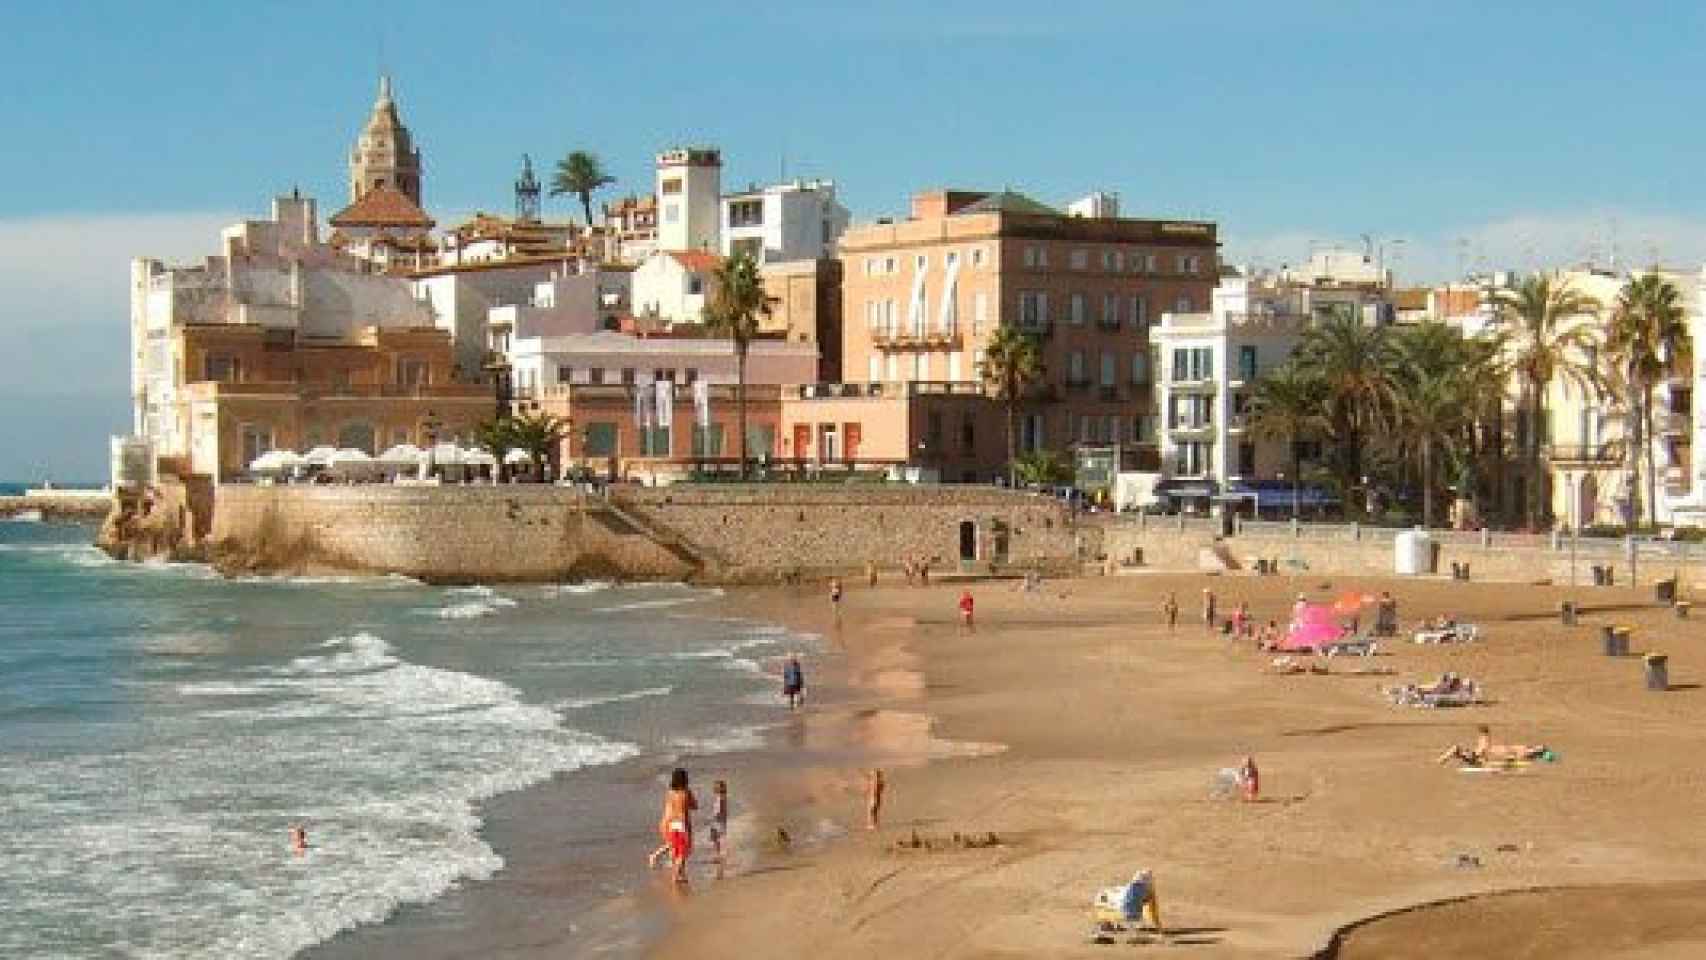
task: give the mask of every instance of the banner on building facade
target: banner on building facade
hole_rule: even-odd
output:
[[[654,384],[657,427],[668,430],[672,425],[673,417],[673,381],[658,379]]]
[[[709,431],[710,421],[709,382],[701,379],[695,381],[692,387],[696,421],[701,430]]]
[[[636,384],[634,388],[634,422],[636,430],[643,431],[649,427],[651,418],[649,410],[653,394],[648,385]]]

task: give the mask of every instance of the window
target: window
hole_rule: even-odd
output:
[[[1109,293],[1103,296],[1102,306],[1101,325],[1106,329],[1117,329],[1120,323],[1119,310],[1119,295]]]
[[[664,205],[664,222],[667,224],[674,224],[679,222],[680,216],[680,203],[672,202]]]
[[[671,427],[652,427],[640,431],[641,447],[640,456],[667,457],[671,455]]]
[[[746,432],[749,456],[758,457],[768,457],[774,455],[775,443],[775,429],[772,425],[758,424],[749,424]]]
[[[978,247],[971,250],[971,263],[974,268],[982,268],[985,264],[986,258],[985,249]]]
[[[763,240],[759,237],[741,237],[732,239],[731,244],[731,254],[737,256],[743,255],[757,262],[764,262]]]
[[[1047,297],[1045,293],[1037,292],[1020,292],[1020,321],[1022,327],[1032,329],[1046,326],[1048,321],[1047,310]]]
[[[672,178],[662,181],[660,187],[660,192],[664,195],[675,195],[681,193],[683,181],[679,178]]]
[[[398,362],[397,372],[398,382],[401,386],[413,387],[425,385],[429,382],[429,366],[426,361],[417,359],[403,359]]]
[[[730,201],[728,208],[729,227],[733,228],[752,227],[762,226],[764,221],[762,200],[750,200]]]
[[[1085,375],[1085,356],[1082,350],[1074,350],[1069,355],[1069,363],[1068,384],[1075,384],[1087,383]]]
[[[693,455],[699,457],[718,457],[723,455],[723,425],[714,423],[707,426],[694,425],[693,430],[692,440],[693,446]]]
[[[925,381],[929,379],[929,355],[921,352],[914,355],[912,377],[913,381]]]
[[[623,368],[621,371],[621,380],[624,385],[634,385],[636,382],[636,372],[634,368]]]
[[[1192,298],[1188,295],[1181,295],[1176,299],[1175,306],[1175,313],[1188,313],[1193,311],[1193,303]]]
[[[272,430],[267,427],[250,423],[241,424],[243,451],[243,464],[247,464],[273,449]]]
[[[207,354],[204,359],[204,380],[228,383],[241,382],[241,362],[239,358],[222,354]]]
[[[1069,320],[1074,325],[1083,325],[1086,321],[1086,307],[1085,296],[1081,293],[1072,293],[1069,299]]]
[[[654,370],[654,381],[662,381],[674,383],[676,379],[676,370],[672,368],[663,368]]]
[[[1119,256],[1118,252],[1110,249],[1105,249],[1101,251],[1101,266],[1104,271],[1111,271],[1119,269]]]
[[[867,277],[875,275],[878,262],[875,258],[867,258],[864,260],[864,272]]]
[[[697,275],[690,275],[687,282],[687,293],[690,295],[702,295],[703,291],[703,281],[701,277]]]
[[[1253,381],[1257,376],[1257,347],[1253,345],[1241,345],[1239,349],[1238,367],[1240,380]]]
[[[1033,413],[1028,415],[1021,421],[1020,444],[1022,452],[1031,452],[1042,448],[1045,442],[1044,417],[1039,413]]]
[[[981,291],[974,294],[972,332],[974,336],[980,334],[987,320],[987,312],[988,300],[987,293]]]
[[[948,364],[947,379],[952,382],[959,382],[962,380],[961,357],[961,353],[957,351],[948,354]]]
[[[1039,246],[1027,246],[1024,251],[1023,260],[1025,266],[1031,268],[1046,268],[1048,264],[1047,252],[1045,247]]]
[[[601,367],[591,367],[588,371],[588,382],[592,384],[603,384],[605,381],[605,370]]]
[[[686,383],[691,384],[696,383],[700,377],[698,368],[686,368]]]
[[[1106,387],[1114,387],[1117,382],[1117,356],[1111,352],[1104,352],[1101,356],[1101,386]]]
[[[873,353],[868,358],[867,381],[872,383],[879,382],[883,379],[882,374],[881,359],[877,354]]]
[[[1246,477],[1252,476],[1256,473],[1255,459],[1256,455],[1254,443],[1240,443],[1237,448],[1238,468],[1238,475]]]
[[[897,262],[895,257],[890,256],[884,259],[884,273],[890,275],[894,274],[897,269]]]
[[[1212,379],[1213,375],[1212,348],[1174,348],[1172,352],[1173,368],[1172,381],[1183,382]]]
[[[945,255],[944,260],[945,266],[950,267],[956,265],[959,261],[959,253],[956,251],[948,251]]]
[[[1141,385],[1149,383],[1149,359],[1146,353],[1140,351],[1133,354],[1131,360],[1131,382],[1135,385]]]
[[[616,454],[617,426],[614,422],[594,422],[587,424],[583,449],[584,456],[612,456]]]
[[[1182,476],[1206,476],[1211,470],[1211,446],[1204,442],[1185,442],[1177,445],[1175,449],[1175,474]]]
[[[557,384],[567,384],[572,382],[573,376],[573,367],[570,365],[560,365],[557,366],[556,377]]]
[[[899,357],[891,353],[887,358],[886,365],[886,374],[885,379],[890,382],[899,382],[901,378],[899,371]]]
[[[915,271],[921,272],[928,270],[928,259],[927,255],[921,254],[915,255],[915,263],[914,265]]]
[[[1131,320],[1134,327],[1140,330],[1146,329],[1148,325],[1147,306],[1146,298],[1142,296],[1132,296],[1131,301]]]
[[[1071,270],[1080,271],[1088,268],[1089,252],[1084,249],[1075,249],[1070,252],[1069,259],[1069,266]]]
[[[962,415],[960,430],[960,439],[962,450],[967,453],[975,453],[976,445],[975,418],[971,413]]]
[[[1144,268],[1145,272],[1153,274],[1158,272],[1159,268],[1158,261],[1158,255],[1151,253],[1144,255]]]
[[[1175,272],[1182,274],[1189,272],[1188,269],[1189,258],[1183,255],[1175,255]]]

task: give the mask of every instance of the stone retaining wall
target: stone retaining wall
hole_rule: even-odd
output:
[[[967,567],[985,570],[1000,550],[1004,563],[1060,569],[1076,563],[1080,540],[1061,505],[1050,499],[979,488],[835,488],[759,486],[613,490],[608,499],[554,487],[519,485],[451,487],[227,485],[213,491],[211,517],[196,545],[202,555],[227,571],[289,572],[316,568],[399,573],[435,582],[547,581],[591,577],[733,581],[854,573],[870,562],[889,569],[909,559],[930,559],[939,571],[960,567],[962,524],[969,523],[974,557]]]

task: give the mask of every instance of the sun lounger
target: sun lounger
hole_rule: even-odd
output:
[[[1353,639],[1331,643],[1322,648],[1322,652],[1328,657],[1346,656],[1371,657],[1377,653],[1379,643],[1365,636]]]
[[[1473,680],[1460,680],[1449,684],[1439,682],[1425,686],[1410,684],[1393,687],[1387,690],[1388,697],[1395,705],[1428,708],[1471,706],[1482,702],[1482,690]]]
[[[1475,624],[1456,624],[1446,628],[1427,628],[1416,630],[1412,638],[1416,644],[1437,644],[1474,642],[1479,639],[1479,630]]]

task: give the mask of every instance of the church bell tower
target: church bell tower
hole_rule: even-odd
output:
[[[388,76],[381,76],[376,102],[350,156],[350,202],[355,202],[375,187],[387,187],[405,195],[419,207],[421,203],[421,153],[413,144],[410,133],[400,120]]]

